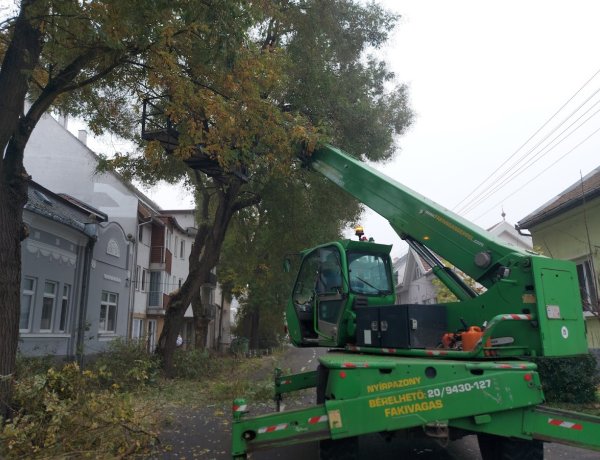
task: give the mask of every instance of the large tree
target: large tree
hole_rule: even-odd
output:
[[[199,50],[198,55],[224,55],[229,51],[228,43],[235,42],[239,31],[246,33],[250,11],[240,1],[174,0],[126,0],[69,1],[65,0],[22,0],[16,9],[15,15],[6,19],[0,27],[0,148],[3,153],[0,163],[0,418],[8,412],[18,342],[21,265],[20,242],[29,234],[22,221],[22,210],[27,198],[27,174],[23,166],[24,151],[33,130],[43,114],[52,109],[83,116],[95,132],[108,130],[129,138],[137,127],[139,101],[154,87],[158,87],[156,68],[164,75],[172,68],[173,44],[175,39]]]
[[[361,210],[358,202],[324,178],[305,169],[297,168],[285,178],[271,178],[264,188],[263,199],[258,205],[238,213],[227,236],[222,258],[218,267],[219,279],[225,274],[230,281],[231,289],[241,302],[237,315],[236,335],[248,337],[252,348],[265,348],[278,344],[284,333],[284,306],[289,294],[295,270],[283,271],[283,260],[288,257],[294,264],[293,268],[298,269],[298,253],[302,250],[340,237],[341,229],[357,220]]]
[[[389,159],[394,151],[394,135],[402,133],[411,120],[404,86],[394,86],[394,76],[383,63],[367,53],[383,44],[397,18],[376,5],[347,0],[322,0],[292,1],[282,0],[269,3],[255,16],[241,47],[225,64],[223,79],[206,79],[205,63],[179,56],[177,61],[191,77],[187,87],[169,85],[169,100],[164,109],[174,123],[179,123],[179,145],[173,154],[191,161],[201,173],[196,174],[196,185],[200,184],[198,206],[202,209],[200,227],[190,262],[190,276],[171,300],[163,331],[159,340],[159,349],[168,370],[177,334],[187,305],[202,305],[197,299],[201,286],[210,280],[210,272],[218,262],[227,228],[234,214],[248,206],[250,214],[260,212],[259,202],[269,193],[285,193],[284,189],[269,190],[270,178],[285,177],[294,171],[295,145],[303,140],[309,151],[317,140],[331,140],[362,158],[376,161]],[[197,331],[202,335],[201,311],[196,311]]]
[[[382,43],[396,19],[376,6],[345,0],[278,1],[208,0],[145,0],[77,2],[61,0],[22,0],[16,15],[5,22],[1,31],[0,106],[0,140],[3,153],[0,169],[0,398],[2,416],[6,414],[18,340],[20,268],[20,242],[28,234],[22,223],[22,209],[26,199],[26,172],[23,167],[23,155],[29,136],[42,115],[52,108],[82,116],[96,133],[108,130],[132,138],[142,98],[168,95],[163,114],[178,128],[178,147],[167,157],[156,142],[149,143],[141,157],[116,157],[115,165],[140,174],[140,178],[174,177],[182,173],[181,159],[193,159],[204,172],[189,176],[204,199],[200,205],[202,218],[190,262],[190,275],[171,304],[158,348],[168,366],[184,310],[197,295],[217,262],[227,226],[235,212],[260,200],[260,177],[288,172],[295,145],[301,140],[311,146],[321,137],[338,140],[341,145],[358,154],[375,160],[389,158],[392,153],[392,134],[401,132],[408,122],[404,88],[385,89],[393,78],[382,63],[366,56],[365,51]]]

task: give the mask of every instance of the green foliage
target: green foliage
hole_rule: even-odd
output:
[[[537,358],[536,361],[546,399],[550,402],[583,403],[596,402],[597,398],[596,393],[600,384],[600,378],[597,367],[597,362],[594,356],[589,354],[584,356],[564,358]]]
[[[174,378],[193,379],[201,381],[211,378],[221,370],[225,364],[221,356],[214,354],[207,350],[186,350],[176,349],[174,355],[173,361],[174,373]]]
[[[55,356],[49,355],[38,357],[29,357],[18,354],[16,362],[16,374],[17,379],[28,377],[39,374],[45,374],[49,369],[57,364]]]
[[[458,299],[442,281],[435,277],[432,281],[433,286],[436,288],[436,301],[439,303],[445,303],[458,302]],[[454,272],[463,280],[463,282],[479,295],[485,292],[485,288],[470,277],[461,271],[453,267]]]
[[[105,389],[102,382],[108,377],[104,372],[81,371],[74,362],[58,370],[52,367],[44,374],[33,375],[17,380],[14,393],[14,404],[17,412],[4,426],[0,434],[0,458],[108,458],[140,452],[156,437],[146,429],[151,420],[135,410],[133,402],[129,395],[121,393],[118,384]]]
[[[264,15],[274,20],[264,22],[264,27],[259,29],[259,36],[281,34],[272,46],[286,59],[279,75],[284,84],[273,89],[267,101],[276,100],[278,107],[286,112],[295,112],[307,120],[320,137],[334,143],[360,158],[376,161],[390,159],[395,150],[394,136],[402,134],[412,121],[405,86],[395,84],[395,75],[372,53],[385,42],[398,19],[376,4],[336,0],[312,0],[304,3],[274,2]],[[361,210],[358,202],[324,179],[292,164],[283,174],[276,168],[257,170],[260,180],[249,184],[253,193],[263,198],[260,204],[240,212],[228,236],[219,267],[219,275],[226,273],[235,279],[233,290],[241,301],[236,334],[251,338],[251,348],[276,345],[283,334],[283,307],[293,281],[294,273],[282,273],[281,264],[284,256],[338,237],[347,224],[356,222]],[[274,149],[275,159],[290,161],[285,155]]]
[[[106,385],[116,385],[125,390],[131,390],[144,385],[155,383],[159,368],[159,360],[157,356],[147,352],[143,342],[127,341],[119,338],[112,341],[106,351],[99,354],[95,359],[92,369],[100,374]]]
[[[373,2],[367,4],[357,1],[313,0],[291,9],[285,1],[285,15],[281,22],[290,22],[285,49],[290,61],[288,83],[285,96],[286,102],[294,109],[308,117],[312,124],[324,132],[333,143],[358,157],[375,161],[390,159],[396,150],[392,136],[402,134],[412,121],[412,113],[408,107],[407,88],[395,81],[396,77],[373,52],[385,43],[396,24],[398,18]]]
[[[218,268],[219,274],[225,273],[235,281],[233,290],[241,304],[238,314],[238,322],[235,335],[253,338],[250,348],[268,348],[278,345],[284,333],[283,324],[283,310],[295,277],[294,269],[287,273],[282,268],[283,257],[324,242],[338,239],[342,228],[358,219],[360,208],[357,202],[323,178],[299,168],[286,178],[271,178],[264,186],[264,198],[258,206],[240,212],[233,221],[225,243],[221,263]]]

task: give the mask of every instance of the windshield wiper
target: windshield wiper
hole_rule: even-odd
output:
[[[376,291],[378,295],[384,294],[388,294],[389,292],[389,290],[382,290],[376,287],[367,281],[363,279],[360,277],[356,276],[356,280],[357,279],[362,282]]]

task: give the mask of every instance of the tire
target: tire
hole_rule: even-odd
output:
[[[320,460],[358,460],[358,437],[354,436],[352,437],[336,440],[326,440],[320,441]]]
[[[483,460],[543,460],[544,456],[543,442],[535,440],[526,440],[510,438],[482,433],[477,434],[481,455]]]
[[[320,460],[358,460],[358,437],[355,436],[337,440],[324,440],[319,442],[319,456]],[[326,399],[326,387],[329,373],[329,369],[319,364],[317,371],[317,404],[324,404]]]

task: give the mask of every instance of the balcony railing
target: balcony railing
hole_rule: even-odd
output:
[[[144,101],[142,119],[142,139],[149,141],[159,141],[164,148],[168,151],[174,150],[179,145],[179,133],[177,129],[165,112],[164,107],[167,103],[167,99],[163,97],[156,97],[158,98],[147,99]]]

